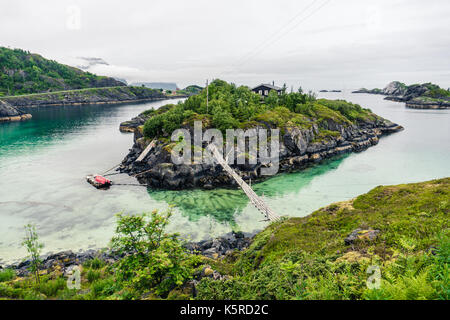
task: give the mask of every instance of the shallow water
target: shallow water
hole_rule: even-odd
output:
[[[0,124],[0,257],[5,262],[23,257],[25,253],[20,245],[23,235],[23,225],[35,222],[46,252],[70,249],[75,250],[106,246],[114,230],[114,214],[118,212],[137,213],[175,205],[175,213],[169,228],[195,240],[221,234],[231,230],[254,231],[264,227],[263,216],[251,206],[241,190],[220,189],[209,191],[196,190],[184,191],[148,190],[144,187],[116,186],[107,191],[98,191],[84,181],[86,174],[103,172],[121,161],[132,144],[132,134],[119,133],[119,123],[131,118],[144,110],[173,102],[163,101],[138,105],[92,106],[32,109],[33,120],[25,122]],[[378,145],[365,151],[335,158],[297,173],[282,174],[253,186],[276,212],[283,215],[302,216],[330,203],[350,199],[379,185],[414,182],[450,176],[450,110],[418,110],[406,109],[403,104],[384,100],[381,96],[374,95],[339,93],[323,93],[321,97],[348,100],[372,109],[376,113],[405,127],[405,131],[382,138]],[[116,182],[135,182],[126,176],[112,176]]]

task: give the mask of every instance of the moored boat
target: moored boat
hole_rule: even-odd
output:
[[[111,186],[112,185],[112,181],[100,175],[88,175],[87,178],[86,178],[89,183],[98,189],[107,188]]]

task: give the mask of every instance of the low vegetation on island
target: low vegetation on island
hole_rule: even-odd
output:
[[[317,100],[312,93],[295,92],[291,93],[284,92],[278,96],[277,91],[271,91],[268,97],[261,101],[261,96],[253,92],[246,86],[239,87],[221,80],[215,80],[210,84],[208,89],[209,101],[207,106],[207,92],[204,90],[183,102],[176,105],[167,105],[156,110],[147,110],[148,119],[145,123],[143,130],[145,136],[151,138],[160,138],[169,137],[174,130],[183,127],[192,126],[194,121],[199,120],[203,121],[204,128],[216,128],[225,132],[226,129],[248,128],[255,127],[259,125],[283,128],[295,126],[309,128],[314,124],[318,124],[320,129],[325,133],[327,120],[342,124],[350,125],[358,121],[373,120],[376,116],[368,109],[364,109],[358,105],[343,101],[334,101],[322,99]]]
[[[450,178],[420,183],[392,186],[380,186],[353,200],[334,204],[318,210],[307,217],[286,219],[270,225],[254,237],[249,248],[242,251],[235,250],[220,258],[213,259],[187,251],[185,245],[178,235],[165,233],[165,228],[169,221],[170,213],[154,213],[139,215],[118,215],[116,235],[111,242],[111,250],[121,257],[114,262],[95,257],[78,266],[80,273],[80,288],[69,288],[67,271],[73,267],[62,261],[47,268],[40,267],[39,280],[36,280],[35,263],[31,265],[28,275],[18,277],[13,269],[0,270],[0,297],[4,299],[213,299],[382,299],[450,299],[449,277],[450,245],[448,218],[450,211]],[[26,242],[32,257],[41,245],[32,231]]]

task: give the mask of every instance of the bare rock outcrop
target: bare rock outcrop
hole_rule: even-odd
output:
[[[8,103],[4,101],[0,100],[0,122],[21,121],[31,119],[31,114],[24,113],[12,106]]]

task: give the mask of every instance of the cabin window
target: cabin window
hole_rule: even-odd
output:
[[[259,94],[262,95],[262,90],[259,90]]]
[[[265,90],[265,94],[267,97],[268,94],[268,90]]]

